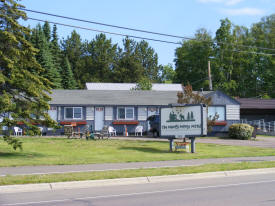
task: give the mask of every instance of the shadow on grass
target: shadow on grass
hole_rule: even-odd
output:
[[[167,150],[159,149],[148,147],[121,147],[118,149],[125,150],[133,150],[142,152],[151,153],[170,153],[168,149]]]
[[[38,153],[32,153],[16,152],[0,152],[0,158],[18,158],[16,157],[21,158],[29,158],[44,157],[45,155]]]

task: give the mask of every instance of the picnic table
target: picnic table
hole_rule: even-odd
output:
[[[64,134],[69,138],[75,137],[82,138],[84,133],[79,131],[77,132],[73,130],[73,126],[71,125],[64,125]]]

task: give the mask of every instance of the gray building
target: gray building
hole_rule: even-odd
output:
[[[129,90],[107,90],[99,89],[97,90],[53,90],[49,113],[52,118],[60,123],[61,125],[72,124],[76,125],[76,129],[82,131],[86,125],[92,126],[93,130],[98,131],[102,129],[104,125],[111,125],[116,129],[118,133],[122,134],[126,126],[129,133],[134,133],[134,130],[137,125],[142,125],[145,132],[150,129],[147,121],[145,120],[150,116],[159,113],[160,108],[172,103],[177,103],[177,91],[160,91],[153,90],[149,91]],[[199,94],[212,98],[212,104],[208,109],[208,115],[212,116],[217,113],[219,117],[213,130],[215,132],[224,132],[228,131],[228,126],[240,120],[240,103],[232,98],[219,91],[212,91],[210,92],[202,92]],[[62,128],[56,132],[58,133],[62,133]]]

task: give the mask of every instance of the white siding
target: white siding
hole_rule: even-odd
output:
[[[105,107],[105,120],[113,120],[113,107]]]
[[[86,120],[94,120],[94,107],[86,107]]]
[[[238,105],[226,105],[226,119],[229,120],[240,120],[240,106]]]
[[[138,107],[138,120],[146,120],[147,118],[147,108],[145,107]]]

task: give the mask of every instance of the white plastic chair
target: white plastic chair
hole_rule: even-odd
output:
[[[115,131],[114,127],[110,126],[108,128],[108,132],[110,136],[113,136],[111,135],[116,136],[116,129]]]
[[[41,137],[43,133],[43,127],[38,127],[41,133]]]
[[[140,133],[142,137],[143,130],[143,126],[140,125],[136,127],[135,130],[135,136],[138,136],[139,132]]]
[[[17,136],[21,134],[22,137],[23,134],[23,130],[22,129],[18,127],[14,127],[14,132],[15,136]]]

